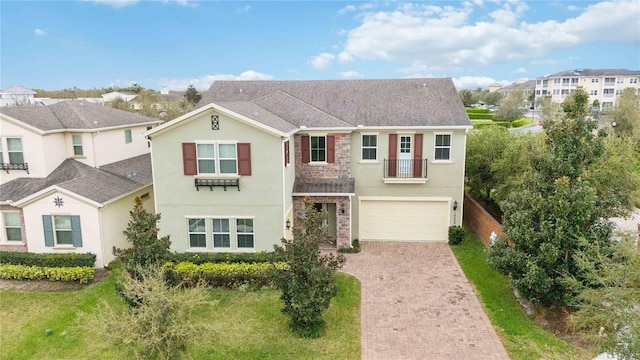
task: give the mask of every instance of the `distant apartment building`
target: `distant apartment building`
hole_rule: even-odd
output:
[[[0,107],[11,106],[21,106],[34,105],[35,101],[34,97],[36,92],[19,85],[16,85],[9,88],[2,90],[0,88]]]
[[[577,69],[559,72],[545,77],[536,78],[535,94],[537,98],[548,96],[555,102],[560,103],[568,96],[580,85],[589,95],[589,103],[593,104],[597,99],[601,108],[609,107],[615,105],[623,90],[630,87],[635,89],[636,93],[640,95],[640,71],[621,69]]]

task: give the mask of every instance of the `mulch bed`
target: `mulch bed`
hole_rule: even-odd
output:
[[[100,283],[110,275],[111,271],[107,269],[95,269],[94,277],[88,284],[81,284],[77,282],[47,281],[44,280],[38,281],[12,280],[0,279],[0,291],[12,290],[13,291],[32,291],[53,292],[70,291],[79,290]]]

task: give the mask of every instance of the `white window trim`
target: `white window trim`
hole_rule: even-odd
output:
[[[197,174],[193,177],[200,178],[209,178],[213,177],[220,178],[240,178],[240,175],[238,173],[238,152],[237,147],[238,141],[229,141],[225,140],[223,141],[195,141],[196,147],[196,164]],[[214,151],[215,173],[200,173],[199,164],[199,157],[197,149],[198,145],[214,145]],[[235,145],[235,173],[220,173],[220,158],[219,145]],[[225,160],[230,160],[228,159],[222,159]]]
[[[236,218],[234,222],[235,224],[235,247],[240,250],[253,249],[255,249],[255,220],[250,218]],[[252,220],[252,230],[254,230],[250,233],[245,232],[241,232],[238,230],[237,221],[240,220]],[[252,237],[252,242],[253,246],[251,247],[240,247],[239,244],[239,235],[251,235]]]
[[[360,154],[361,156],[360,163],[379,163],[379,133],[361,133],[360,141]],[[375,147],[367,146],[366,149],[375,149],[376,158],[374,159],[363,159],[363,152],[365,149],[364,142],[363,140],[364,136],[375,136],[376,138],[376,143]]]
[[[10,210],[8,211],[4,211],[0,212],[0,244],[5,245],[12,245],[21,246],[25,245],[23,238],[24,238],[24,230],[21,223],[19,226],[21,231],[21,240],[18,241],[16,240],[9,241],[6,232],[7,227],[5,223],[4,214],[7,213],[16,213],[20,216],[20,211],[14,211]]]
[[[212,234],[211,239],[211,247],[215,250],[219,249],[220,250],[227,250],[232,249],[233,242],[232,239],[232,229],[233,231],[232,223],[234,219],[219,217],[215,217],[211,219],[212,228],[211,233]],[[221,235],[228,235],[229,237],[229,246],[227,247],[219,246],[221,247],[216,247],[215,244],[215,239],[214,239],[216,234]],[[216,220],[227,220],[228,222],[228,232],[216,232],[213,223]]]
[[[185,239],[187,245],[185,252],[213,253],[218,252],[241,253],[251,253],[256,251],[257,234],[255,216],[235,215],[186,215],[185,218],[186,219],[185,223],[186,227],[185,232],[187,235]],[[206,239],[207,248],[191,248],[190,243],[188,223],[188,219],[200,219],[205,219]],[[213,219],[224,219],[229,220],[230,248],[214,247],[213,240]],[[239,219],[253,219],[253,248],[237,248],[237,221]]]
[[[75,246],[73,244],[73,227],[71,221],[71,214],[51,214],[51,223],[53,234],[54,245],[53,248],[56,249],[75,249]],[[71,226],[69,229],[69,233],[71,233],[72,239],[72,244],[58,244],[58,237],[57,230],[55,222],[55,217],[69,217],[69,219]]]
[[[21,153],[22,155],[23,162],[21,163],[26,163],[25,159],[23,139],[21,136],[7,136],[6,138],[5,136],[6,148],[6,155],[7,153],[6,163],[11,163],[11,153]],[[18,139],[20,140],[20,144],[21,150],[19,151],[10,151],[8,143],[9,143],[8,139]]]
[[[454,134],[450,133],[436,132],[438,133],[434,133],[433,141],[433,158],[432,163],[444,164],[448,164],[453,163],[452,157],[453,149],[453,135]],[[447,159],[436,159],[436,150],[440,148],[447,148],[443,146],[439,146],[435,145],[437,144],[436,140],[438,135],[448,135],[450,139],[450,143],[448,147],[449,149],[449,158]]]
[[[125,129],[125,144],[128,144],[133,143],[133,136],[132,129]],[[129,140],[130,137],[130,141],[126,141]]]
[[[84,150],[83,138],[82,134],[73,134],[71,135],[72,149],[72,156],[75,158],[85,158],[86,156]],[[80,147],[81,153],[82,154],[76,154],[75,151],[76,146]],[[74,141],[75,136],[76,137],[80,139],[80,143],[78,144],[77,145]]]
[[[189,217],[186,219],[187,225],[187,244],[189,249],[206,249],[207,247],[207,236],[206,238],[207,230],[207,219],[203,217]],[[194,232],[190,231],[189,225],[189,221],[192,220],[199,220],[197,219],[201,219],[205,221],[205,224],[204,222],[205,227],[204,232]],[[191,244],[191,235],[193,234],[204,234],[205,236],[205,246],[203,247],[192,247]]]

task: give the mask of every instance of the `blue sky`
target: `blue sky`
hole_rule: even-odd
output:
[[[0,1],[0,89],[18,84],[31,88],[49,89],[106,87],[111,85],[128,86],[135,82],[147,88],[184,90],[190,83],[205,91],[215,79],[275,80],[363,78],[452,77],[458,88],[486,87],[495,82],[510,83],[523,78],[533,78],[575,68],[618,68],[640,70],[640,0],[568,1],[473,0],[461,1],[258,1],[138,1],[134,0],[64,1]]]

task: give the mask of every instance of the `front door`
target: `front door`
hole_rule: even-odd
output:
[[[410,177],[411,173],[412,146],[411,141],[411,136],[400,136],[399,151],[399,169],[400,177]]]

